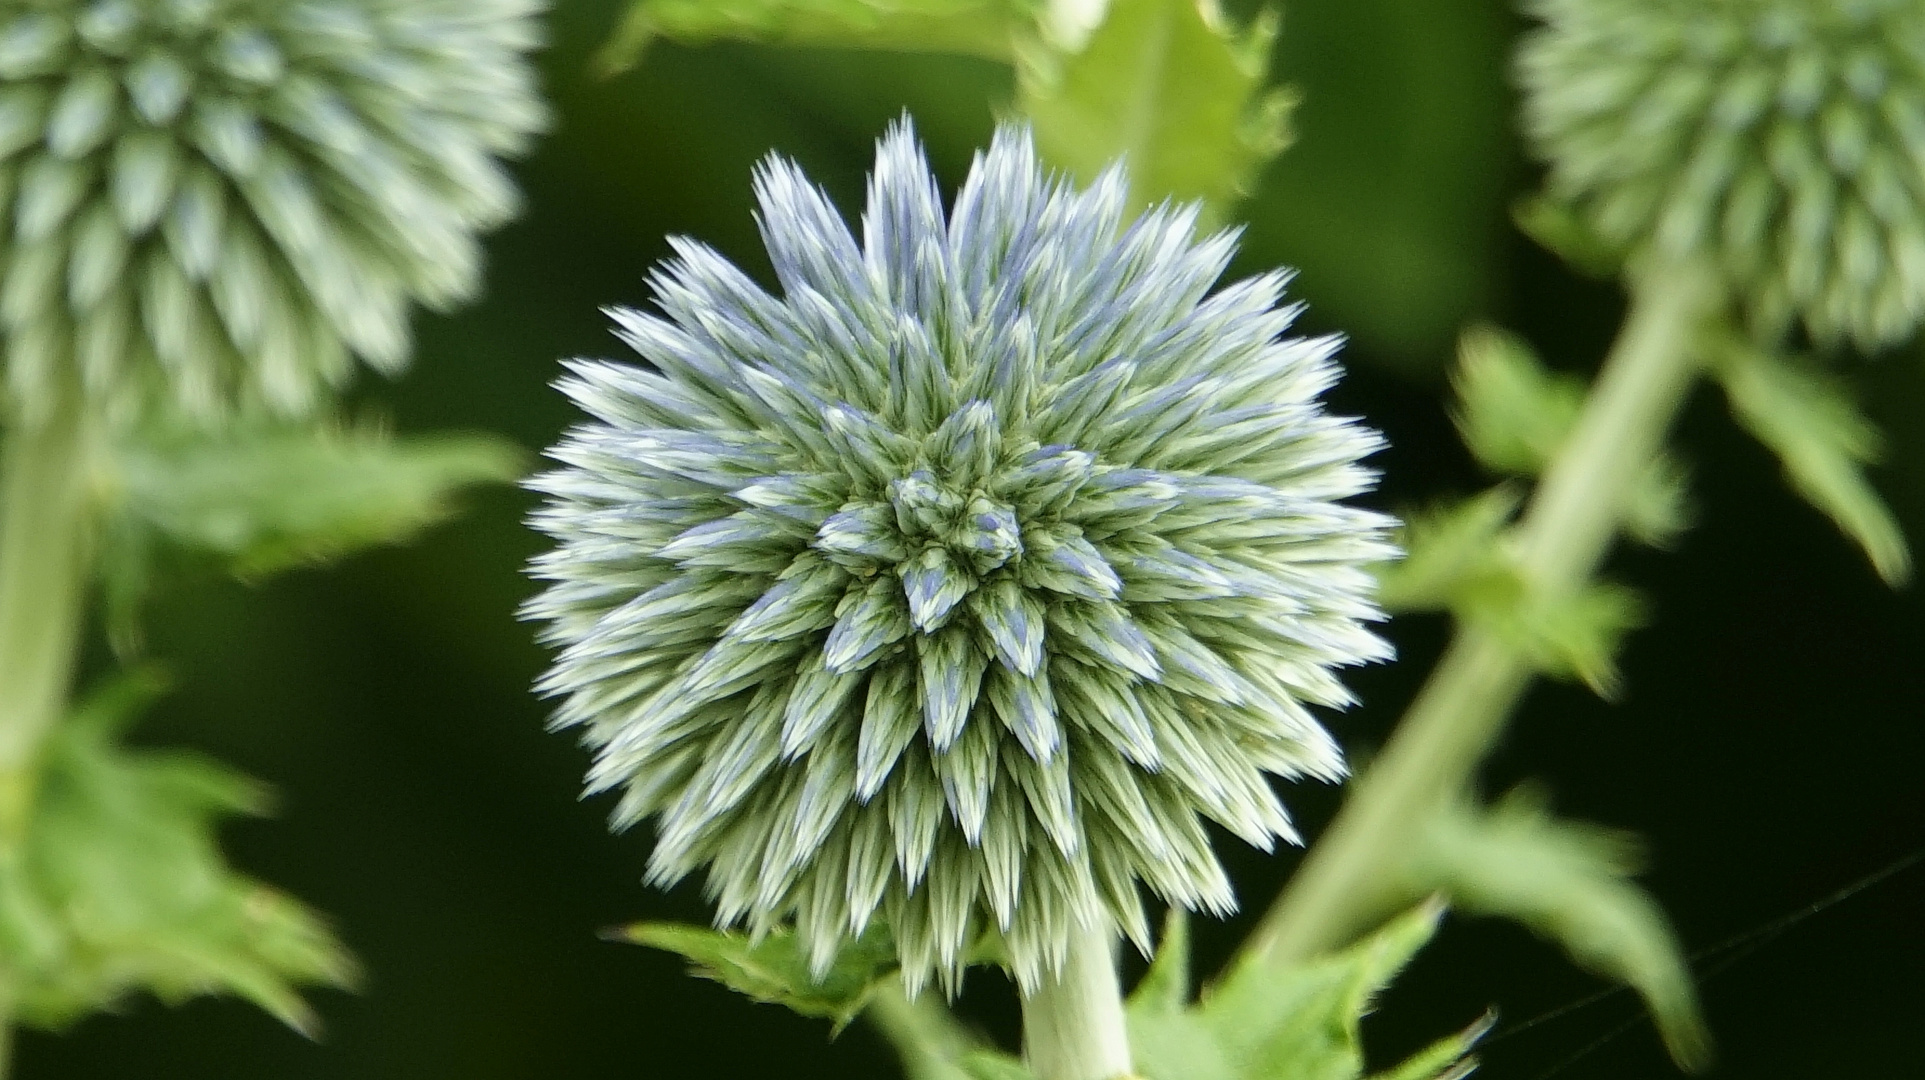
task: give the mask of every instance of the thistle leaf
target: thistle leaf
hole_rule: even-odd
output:
[[[616,75],[631,69],[656,37],[691,45],[731,40],[810,46],[953,53],[1003,60],[1012,60],[1018,36],[1033,29],[1028,4],[1020,0],[637,0],[596,60],[604,75]]]
[[[297,901],[228,868],[218,849],[214,826],[224,815],[262,813],[270,800],[260,785],[216,763],[188,754],[134,750],[118,744],[117,733],[165,684],[152,671],[138,671],[111,682],[83,702],[69,722],[57,728],[47,752],[29,835],[16,857],[0,860],[0,963],[22,1018],[37,1027],[61,1029],[93,1011],[114,1008],[132,993],[146,991],[170,1004],[210,992],[242,996],[301,1033],[316,1036],[319,1020],[297,992],[299,985],[351,987],[357,978],[354,962],[318,917]]]
[[[257,577],[298,565],[333,559],[366,547],[402,541],[448,516],[453,494],[475,484],[511,482],[522,473],[523,453],[504,441],[484,436],[432,436],[397,440],[375,429],[270,428],[215,436],[169,436],[121,442],[114,455],[120,514],[182,545],[221,556],[243,577]]]
[[[1465,910],[1514,918],[1563,946],[1578,963],[1631,986],[1644,997],[1672,1055],[1680,1066],[1694,1071],[1708,1065],[1711,1048],[1685,961],[1658,904],[1627,879],[1638,863],[1636,845],[1625,835],[1593,826],[1552,820],[1538,795],[1520,789],[1486,811],[1461,804],[1433,816],[1408,870],[1410,892],[1421,895],[1440,889]]]
[[[1501,475],[1532,477],[1540,474],[1571,432],[1587,394],[1582,380],[1546,369],[1527,342],[1512,333],[1484,324],[1467,329],[1460,340],[1458,369],[1452,381],[1458,403],[1451,414],[1467,447],[1489,471]],[[1661,451],[1650,467],[1640,472],[1625,507],[1623,528],[1634,540],[1662,547],[1683,530],[1689,519],[1685,468]]]
[[[873,931],[845,946],[826,970],[812,971],[808,956],[794,932],[778,931],[754,942],[748,935],[679,923],[645,922],[611,930],[604,936],[675,953],[690,961],[692,974],[721,983],[757,1001],[782,1005],[804,1016],[831,1020],[837,1034],[862,1012],[882,980],[894,973],[896,947],[885,932]]]
[[[1147,1080],[1357,1080],[1365,1074],[1360,1025],[1373,1000],[1433,934],[1443,908],[1432,903],[1407,914],[1346,951],[1282,972],[1245,960],[1229,970],[1192,1005],[1187,1001],[1187,959],[1182,924],[1172,919],[1153,967],[1127,1003],[1130,1040],[1138,1071]],[[1489,1025],[1481,1022],[1422,1051],[1387,1075],[1398,1080],[1437,1080],[1464,1075],[1472,1064],[1467,1055]]]
[[[1518,493],[1507,487],[1497,487],[1466,500],[1425,511],[1406,513],[1398,542],[1406,553],[1401,560],[1380,565],[1376,571],[1379,583],[1379,602],[1390,612],[1446,610],[1464,600],[1467,590],[1509,571],[1501,552],[1502,533],[1508,528],[1519,501]]]
[[[1259,170],[1289,143],[1288,120],[1295,98],[1288,90],[1267,86],[1270,49],[1280,26],[1273,8],[1245,28],[1233,27],[1213,0],[1112,0],[1106,17],[1079,51],[1072,54],[1040,51],[1019,67],[1018,108],[1035,126],[1038,148],[1046,159],[1088,183],[1119,157],[1130,166],[1135,203],[1144,206],[1166,198],[1203,201],[1207,223],[1220,222],[1249,190]]]
[[[1498,634],[1520,651],[1539,671],[1556,678],[1576,678],[1601,697],[1614,698],[1620,683],[1615,659],[1625,634],[1643,624],[1643,605],[1636,591],[1608,582],[1595,583],[1569,594],[1550,598],[1532,597],[1514,580],[1490,579],[1466,598],[1458,613]]]
[[[1863,468],[1880,459],[1881,435],[1838,383],[1813,368],[1777,357],[1732,339],[1719,350],[1716,369],[1737,420],[1779,458],[1793,490],[1832,521],[1863,550],[1882,579],[1896,588],[1910,579],[1911,559],[1906,539],[1891,512],[1864,475]]]

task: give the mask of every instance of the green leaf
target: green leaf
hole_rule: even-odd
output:
[[[1458,404],[1451,414],[1467,447],[1486,468],[1501,474],[1532,476],[1538,474],[1557,450],[1574,425],[1586,395],[1582,380],[1546,369],[1524,339],[1491,325],[1475,325],[1463,332],[1459,347],[1459,365],[1452,382]]]
[[[894,973],[896,962],[895,944],[884,933],[872,932],[843,950],[829,969],[818,977],[810,970],[809,958],[792,931],[777,931],[756,942],[745,934],[685,924],[656,922],[636,924],[610,932],[613,938],[676,953],[689,960],[694,974],[717,981],[757,1001],[783,1005],[804,1016],[831,1019],[837,1033],[865,1009],[880,982]]]
[[[1485,812],[1463,804],[1435,814],[1411,862],[1409,888],[1414,895],[1440,890],[1465,910],[1510,917],[1562,945],[1579,964],[1631,986],[1644,997],[1675,1060],[1686,1069],[1706,1066],[1711,1050],[1686,964],[1661,910],[1643,890],[1627,880],[1638,864],[1636,844],[1624,834],[1590,825],[1552,820],[1539,797],[1525,789],[1511,795]]]
[[[204,994],[240,995],[306,1035],[318,1032],[318,1021],[296,990],[301,985],[349,987],[356,978],[353,962],[321,921],[299,902],[228,868],[218,849],[214,826],[223,815],[263,812],[268,798],[262,786],[218,764],[192,755],[128,749],[114,741],[118,730],[158,692],[163,682],[150,672],[135,672],[92,696],[51,738],[24,844],[0,851],[0,965],[24,1021],[43,1028],[62,1028],[90,1012],[113,1007],[130,994],[144,990],[169,1003]]]
[[[632,68],[651,41],[658,37],[689,45],[735,40],[784,44],[966,54],[1004,61],[1013,61],[1017,41],[1036,25],[1030,0],[638,0],[596,61],[603,74],[615,75]]]
[[[524,454],[511,444],[494,437],[441,435],[396,439],[376,428],[331,429],[302,427],[243,430],[220,436],[175,436],[122,444],[116,456],[123,514],[179,544],[223,556],[243,576],[256,576],[302,564],[328,560],[369,546],[399,542],[448,516],[452,494],[474,484],[511,482],[523,472]]]
[[[1911,560],[1907,543],[1893,515],[1864,475],[1863,468],[1879,460],[1883,442],[1875,425],[1860,412],[1845,389],[1819,370],[1771,355],[1738,340],[1727,340],[1717,349],[1717,370],[1737,420],[1778,456],[1793,490],[1832,521],[1865,552],[1880,577],[1895,587],[1910,580]]]
[[[1613,698],[1620,685],[1615,659],[1625,634],[1643,624],[1643,603],[1633,590],[1608,582],[1593,583],[1571,593],[1548,598],[1530,596],[1516,578],[1507,583],[1494,578],[1481,583],[1458,606],[1460,616],[1503,637],[1538,670],[1553,677],[1579,679],[1602,698]]]
[[[1375,997],[1431,937],[1443,910],[1440,905],[1428,904],[1396,920],[1348,950],[1281,972],[1250,959],[1239,962],[1193,1006],[1171,997],[1171,987],[1179,983],[1168,974],[1144,981],[1128,1004],[1131,1044],[1138,1072],[1148,1080],[1358,1080],[1365,1068],[1359,1028]],[[1486,1027],[1480,1024],[1433,1046],[1388,1074],[1398,1080],[1426,1080],[1462,1074],[1470,1048]],[[1180,936],[1159,949],[1158,965],[1188,962]]]
[[[1033,123],[1039,150],[1045,159],[1087,183],[1119,157],[1127,159],[1136,202],[1141,206],[1167,199],[1204,201],[1208,226],[1220,223],[1253,183],[1258,170],[1289,143],[1288,120],[1295,98],[1286,90],[1267,86],[1270,48],[1280,26],[1274,10],[1266,10],[1248,28],[1233,27],[1213,0],[1113,0],[1105,19],[1078,52],[1038,50],[1019,65],[1018,110]]]
[[[1467,447],[1486,468],[1499,475],[1538,476],[1564,443],[1584,406],[1586,390],[1583,380],[1547,369],[1524,339],[1488,324],[1467,328],[1460,340],[1458,369],[1452,381],[1458,403],[1451,414]],[[1623,528],[1634,540],[1663,547],[1687,526],[1689,519],[1686,469],[1668,454],[1660,453],[1650,467],[1640,473],[1625,509]]]
[[[1471,590],[1489,582],[1495,576],[1512,579],[1510,564],[1503,554],[1502,537],[1511,522],[1520,498],[1516,490],[1500,486],[1463,501],[1405,514],[1398,540],[1406,555],[1400,560],[1377,567],[1379,601],[1389,612],[1444,610],[1457,605]]]
[[[1545,249],[1557,255],[1573,269],[1584,275],[1603,280],[1615,280],[1622,271],[1626,253],[1623,248],[1606,240],[1590,228],[1568,204],[1540,193],[1523,198],[1513,205],[1512,218],[1519,229]]]

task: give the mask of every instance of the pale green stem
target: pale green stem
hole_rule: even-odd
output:
[[[63,409],[35,422],[18,422],[8,429],[0,449],[0,845],[12,846],[23,836],[33,799],[36,768],[44,741],[66,708],[80,634],[91,545],[91,495],[86,424],[77,409]]]
[[[1531,680],[1532,670],[1521,652],[1487,631],[1461,625],[1448,649],[1376,761],[1357,782],[1341,812],[1310,853],[1245,946],[1246,954],[1272,965],[1290,966],[1341,946],[1384,914],[1383,905],[1394,898],[1393,875],[1428,813],[1461,790],[1496,739]],[[1717,297],[1709,279],[1697,269],[1670,265],[1642,274],[1632,288],[1632,307],[1572,432],[1547,468],[1514,535],[1514,553],[1529,602],[1548,602],[1584,587],[1609,550],[1638,474],[1649,467],[1696,377],[1696,331]]]
[[[1132,1070],[1121,990],[1116,967],[1116,935],[1104,928],[1079,930],[1061,970],[1022,1000],[1024,1058],[1037,1080],[1112,1080],[1130,1075]]]
[[[66,709],[80,636],[91,551],[91,492],[86,425],[78,410],[62,409],[34,422],[15,421],[0,443],[0,862],[17,864],[30,823],[43,744]],[[0,984],[0,1080],[10,1071],[14,1006],[14,988]]]
[[[863,1014],[892,1044],[901,1059],[905,1075],[911,1080],[968,1080],[960,1063],[962,1058],[982,1045],[933,994],[925,993],[913,999],[906,996],[898,980],[890,980],[875,991]]]

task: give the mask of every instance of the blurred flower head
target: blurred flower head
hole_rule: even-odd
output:
[[[4,335],[6,390],[13,407],[30,411],[78,387],[94,402],[122,410],[158,398],[191,415],[215,418],[237,404],[300,415],[352,374],[354,356],[382,371],[396,371],[409,356],[408,306],[411,299],[441,310],[475,293],[481,260],[474,233],[512,215],[517,195],[496,156],[520,152],[546,118],[525,53],[539,42],[538,0],[0,0],[0,334]]]
[[[1385,657],[1364,564],[1386,557],[1385,518],[1341,503],[1373,483],[1359,462],[1380,440],[1317,400],[1338,376],[1335,340],[1284,337],[1297,309],[1277,306],[1287,275],[1269,273],[1211,292],[1235,250],[1231,234],[1195,240],[1195,207],[1160,207],[1131,222],[1119,169],[1081,193],[1040,170],[1026,132],[1005,127],[947,212],[907,124],[882,141],[858,244],[824,195],[787,162],[771,158],[757,177],[761,228],[782,289],[772,296],[710,249],[686,240],[652,282],[660,314],[614,311],[623,339],[655,368],[577,361],[562,389],[594,417],[552,452],[562,467],[535,482],[550,498],[534,523],[559,543],[535,568],[552,585],[527,608],[561,652],[543,684],[598,751],[591,787],[624,789],[616,823],[659,818],[650,878],[669,884],[704,866],[720,922],[764,931],[793,922],[818,967],[880,915],[894,937],[909,986],[954,981],[985,931],[1025,987],[1055,968],[1078,925],[1148,936],[1139,882],[1172,903],[1224,913],[1234,900],[1203,823],[1212,820],[1259,847],[1294,834],[1268,778],[1341,775],[1340,751],[1305,707],[1346,703],[1332,668]]]
[[[1527,38],[1521,56],[1528,126],[1551,165],[1550,190],[1581,207],[1591,226],[1611,242],[1668,256],[1708,256],[1758,331],[1774,336],[1799,321],[1818,342],[1848,339],[1867,349],[1901,340],[1925,317],[1925,3],[1913,0],[1535,0],[1531,9],[1545,24]]]

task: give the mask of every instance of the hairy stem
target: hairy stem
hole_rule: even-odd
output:
[[[1112,1080],[1130,1075],[1132,1067],[1115,957],[1116,937],[1106,928],[1081,930],[1072,943],[1063,968],[1034,993],[1023,997],[1024,1058],[1038,1080]]]
[[[1427,813],[1462,788],[1495,740],[1532,679],[1527,661],[1516,649],[1477,627],[1462,626],[1379,757],[1357,783],[1341,812],[1311,852],[1244,948],[1270,965],[1289,966],[1341,946],[1384,914],[1390,877]],[[1570,436],[1549,464],[1514,535],[1516,563],[1530,599],[1541,603],[1584,587],[1611,546],[1636,477],[1651,463],[1695,378],[1695,332],[1717,297],[1707,278],[1693,266],[1653,267],[1634,281],[1631,309]]]
[[[91,543],[90,487],[86,427],[78,409],[64,409],[34,423],[18,422],[9,428],[0,447],[0,848],[12,848],[24,834],[32,802],[38,757],[46,737],[66,708],[81,626]]]

